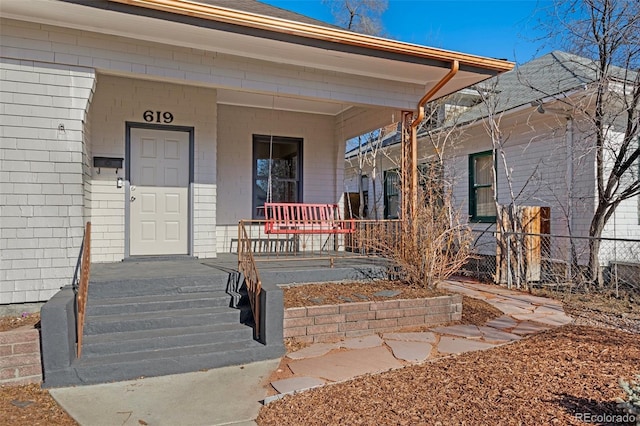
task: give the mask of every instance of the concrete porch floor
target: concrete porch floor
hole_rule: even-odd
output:
[[[363,274],[380,273],[386,269],[386,262],[383,258],[360,256],[355,256],[351,253],[339,252],[330,252],[319,254],[305,254],[304,256],[284,255],[270,257],[256,256],[257,267],[262,279],[269,280],[271,284],[284,284],[302,282],[354,279]],[[175,277],[215,275],[225,276],[238,270],[238,259],[236,253],[220,253],[217,258],[201,259],[184,256],[132,257],[121,262],[109,263],[94,263],[91,267],[91,282],[99,282],[123,279],[147,279],[160,278],[165,279]],[[329,259],[333,258],[333,268]]]

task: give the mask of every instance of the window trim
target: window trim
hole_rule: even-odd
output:
[[[298,157],[296,175],[298,177],[296,181],[298,183],[297,190],[297,198],[298,202],[302,202],[303,198],[303,151],[304,139],[297,137],[276,136],[257,134],[252,134],[252,179],[251,183],[252,209],[251,217],[257,220],[264,219],[264,216],[259,216],[257,212],[258,210],[257,198],[255,190],[256,188],[256,182],[258,179],[258,171],[256,165],[257,146],[261,143],[270,143],[273,137],[273,143],[281,143],[296,144]]]
[[[361,219],[366,219],[368,218],[369,208],[369,179],[368,175],[364,174],[361,177],[361,184],[363,197],[363,201],[362,199],[364,205],[363,216]]]
[[[383,213],[385,219],[398,219],[400,212],[397,212],[397,216],[390,216],[389,211],[389,204],[388,199],[389,195],[388,187],[387,183],[388,175],[394,174],[396,177],[397,183],[400,184],[400,171],[399,167],[394,169],[390,169],[383,171],[383,208],[384,206]],[[400,197],[400,188],[397,188],[397,194],[390,194],[398,197],[398,204],[402,203],[401,202]]]
[[[497,215],[489,216],[477,216],[477,204],[476,189],[481,188],[492,188],[496,178],[492,176],[492,183],[488,185],[475,185],[475,159],[479,157],[490,156],[492,157],[494,165],[494,170],[497,170],[497,164],[493,149],[485,151],[469,154],[468,162],[469,168],[469,194],[468,198],[469,204],[469,221],[479,223],[495,223],[497,219]]]

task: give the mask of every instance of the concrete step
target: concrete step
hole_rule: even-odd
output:
[[[250,341],[253,337],[253,329],[247,326],[239,324],[220,324],[150,330],[143,330],[93,335],[87,336],[83,342],[83,357],[142,352],[155,350],[206,345],[214,343],[228,343],[240,341]]]
[[[57,386],[67,385],[103,383],[112,381],[129,380],[141,377],[148,377],[182,373],[233,365],[239,365],[257,361],[281,357],[284,353],[284,347],[280,345],[266,346],[252,340],[247,340],[236,342],[222,343],[158,350],[100,356],[90,356],[84,357],[72,363],[71,369],[63,371],[52,371],[49,381]]]
[[[227,282],[229,278],[228,274],[217,273],[209,275],[195,276],[159,277],[119,278],[112,279],[90,280],[88,291],[89,297],[95,299],[104,298],[131,297],[145,295],[189,294],[193,293],[219,291],[225,291],[227,286]]]
[[[87,316],[84,330],[85,335],[143,330],[148,330],[166,328],[188,327],[196,325],[201,325],[227,323],[236,324],[240,322],[241,310],[224,307],[210,307],[208,308],[176,309],[169,311],[149,312],[122,314]]]
[[[94,316],[160,311],[167,311],[177,309],[184,309],[214,307],[228,307],[230,303],[230,296],[226,293],[222,291],[217,291],[213,292],[191,293],[180,294],[138,296],[107,298],[89,299],[86,313],[87,317]]]

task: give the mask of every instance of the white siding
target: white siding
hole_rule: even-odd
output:
[[[619,205],[607,224],[603,233],[603,237],[616,238],[640,239],[640,195],[624,201]],[[639,179],[640,169],[640,159],[635,163],[621,179],[620,192]],[[610,131],[608,134],[609,147],[614,151],[622,143],[624,134],[620,132]],[[606,149],[605,154],[605,177],[611,173],[610,169],[613,166],[614,158],[610,152]],[[635,149],[640,142],[639,138],[630,149]]]
[[[604,229],[602,236],[606,238],[611,238],[640,240],[640,196],[635,196],[620,203],[615,212],[610,218]],[[606,264],[610,261],[615,260],[623,262],[631,262],[640,263],[640,243],[624,242],[603,241],[600,250],[600,260],[602,264]],[[632,182],[638,179],[640,171],[640,161],[639,159],[629,171],[623,176],[622,180],[621,191],[625,188]],[[622,140],[623,134],[618,132],[610,132],[610,137],[612,148],[620,144]],[[609,155],[606,159],[606,168],[609,169],[613,162],[613,158]],[[610,174],[610,170],[605,171],[606,175]]]
[[[125,122],[144,122],[143,115],[145,110],[173,112],[174,120],[170,125],[195,127],[195,163],[193,191],[193,239],[194,255],[202,258],[215,257],[216,160],[216,94],[214,90],[181,85],[100,75],[90,113],[91,127],[91,156],[125,157]],[[116,188],[116,178],[125,176],[124,169],[115,174],[113,169],[102,170],[99,174],[97,168],[92,168],[90,203],[89,211],[93,229],[92,260],[96,262],[109,262],[122,260],[125,254],[125,188]]]
[[[553,116],[536,114],[503,118],[502,130],[505,137],[504,154],[511,179],[516,203],[522,206],[551,206],[551,230],[553,234],[568,235],[569,214],[572,216],[572,235],[587,235],[590,218],[593,211],[595,173],[593,152],[590,148],[592,141],[579,131],[586,127],[578,123],[568,132],[565,121]],[[482,125],[479,123],[465,129],[462,135],[449,142],[449,148],[445,156],[445,181],[452,186],[455,206],[460,213],[462,219],[466,220],[469,214],[469,155],[493,149],[491,142]],[[400,145],[395,145],[378,155],[377,189],[379,212],[383,210],[383,171],[399,167],[400,159]],[[498,184],[498,202],[509,205],[511,198],[505,165],[501,157],[497,160]],[[354,157],[346,161],[345,185],[350,192],[357,192],[357,180],[358,158]],[[429,143],[424,140],[419,140],[419,162],[428,161],[433,151]],[[363,173],[369,176],[369,197],[372,197],[371,161],[367,161]],[[486,223],[472,224],[475,230],[493,230],[496,226]],[[574,168],[568,167],[572,161]],[[494,249],[488,246],[488,252]],[[369,206],[370,215],[373,209]]]
[[[0,100],[0,120],[2,124],[0,131],[0,283],[0,304],[42,301],[47,300],[62,286],[70,284],[82,240],[84,199],[83,181],[84,121],[93,90],[95,76],[92,69],[2,58],[0,62]]]
[[[635,239],[640,240],[640,196],[636,196],[622,202],[618,207],[607,224],[603,233],[603,237],[614,238]]]
[[[192,186],[193,208],[193,255],[200,257],[214,257],[218,248],[226,251],[228,238],[217,242],[217,224],[230,225],[235,236],[237,219],[251,217],[251,134],[262,132],[304,138],[304,201],[339,203],[342,197],[344,140],[359,129],[372,129],[393,110],[412,108],[425,86],[253,59],[217,52],[175,46],[3,18],[0,22],[1,73],[0,114],[2,118],[0,192],[0,263],[0,303],[46,300],[61,286],[70,283],[79,250],[85,219],[93,223],[92,262],[110,262],[122,260],[125,254],[125,189],[116,187],[116,177],[124,177],[124,170],[97,170],[91,166],[95,156],[125,157],[125,121],[142,122],[144,110],[171,111],[176,119],[170,124],[195,128],[195,178]],[[345,115],[338,117],[288,112],[278,112],[240,107],[220,107],[222,119],[218,120],[217,89],[270,93],[344,105]],[[221,162],[217,162],[218,137],[222,140]],[[217,202],[221,182],[221,204]]]
[[[195,49],[179,47],[46,25],[5,19],[0,22],[2,51],[3,56],[91,67],[101,71],[131,76],[143,74],[151,78],[169,81],[248,91],[274,92],[282,96],[287,95],[329,100],[336,103],[353,103],[403,109],[415,108],[415,103],[424,93],[424,85],[406,83],[290,65]]]

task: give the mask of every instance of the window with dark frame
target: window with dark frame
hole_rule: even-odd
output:
[[[368,193],[369,184],[369,180],[367,175],[362,175],[361,179],[361,183],[363,198],[363,216],[362,218],[364,219],[368,217],[369,199]]]
[[[494,162],[493,151],[486,151],[469,155],[469,208],[470,220],[476,222],[496,222],[496,208],[493,197],[494,192],[493,183],[493,168]]]
[[[418,164],[418,181],[420,189],[419,196],[424,198],[425,202],[434,202],[443,203],[444,189],[444,170],[441,164],[436,161]],[[384,172],[384,217],[387,219],[395,219],[399,218],[400,208],[400,169],[392,169]],[[433,197],[438,198],[433,201]]]
[[[385,219],[397,219],[399,216],[400,204],[400,177],[398,169],[384,171],[384,214]]]
[[[264,219],[264,204],[267,200],[268,194],[271,193],[271,202],[301,202],[302,198],[302,139],[278,136],[258,135],[253,135],[253,215],[254,219]],[[269,185],[269,174],[271,174],[271,182]]]

